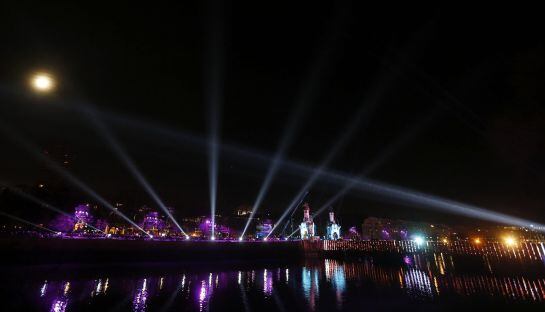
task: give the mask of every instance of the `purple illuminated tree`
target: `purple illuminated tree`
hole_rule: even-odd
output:
[[[72,231],[74,227],[75,222],[74,218],[64,214],[58,214],[54,219],[50,221],[49,226],[49,228],[53,229],[53,230],[66,233]]]

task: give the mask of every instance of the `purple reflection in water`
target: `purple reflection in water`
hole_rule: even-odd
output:
[[[133,311],[145,311],[146,309],[146,302],[148,297],[147,284],[147,279],[144,279],[143,282],[142,287],[138,289],[135,295],[133,302]]]
[[[202,279],[201,284],[198,294],[199,311],[203,311],[203,309],[205,305],[208,301],[209,295],[209,290],[205,281],[203,280]]]
[[[270,272],[266,269],[265,268],[263,275],[263,291],[266,296],[270,296],[272,294],[273,288],[273,279],[272,272]]]
[[[67,306],[68,300],[66,297],[61,296],[61,297],[55,299],[52,304],[50,311],[51,312],[63,312],[65,311]]]

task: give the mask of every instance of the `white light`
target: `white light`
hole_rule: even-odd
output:
[[[243,241],[243,237],[239,237],[238,241],[239,239],[239,241]]]
[[[185,238],[186,240],[190,240],[190,236],[186,235]]]
[[[213,236],[212,235],[211,240],[216,240],[216,238],[217,237]]]
[[[46,73],[37,73],[31,77],[31,86],[37,91],[42,92],[46,92],[50,91],[54,89],[55,83],[51,75]]]
[[[268,239],[266,236],[263,240],[263,241],[267,241]]]
[[[415,238],[414,236],[414,242],[419,246],[423,244],[424,242],[424,238],[420,236],[416,236]]]

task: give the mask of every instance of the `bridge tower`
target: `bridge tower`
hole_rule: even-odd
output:
[[[329,215],[329,221],[327,226],[327,230],[326,239],[331,240],[337,240],[341,238],[340,233],[340,225],[336,223],[334,212],[330,210]]]
[[[303,208],[304,214],[303,221],[300,225],[300,231],[301,239],[305,239],[304,240],[313,238],[315,235],[315,225],[312,218],[310,214],[310,207],[308,203],[304,203]]]

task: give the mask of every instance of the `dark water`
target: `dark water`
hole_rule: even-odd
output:
[[[359,311],[424,310],[428,311],[461,310],[510,310],[514,311],[527,310],[545,311],[545,275],[541,272],[525,272],[521,270],[505,270],[496,272],[492,266],[483,262],[483,266],[458,263],[453,259],[441,254],[428,257],[407,257],[398,261],[381,261],[370,258],[353,261],[342,261],[330,259],[314,260],[296,264],[249,263],[167,265],[121,265],[105,268],[74,266],[9,268],[2,271],[3,280],[1,288],[2,311]]]

